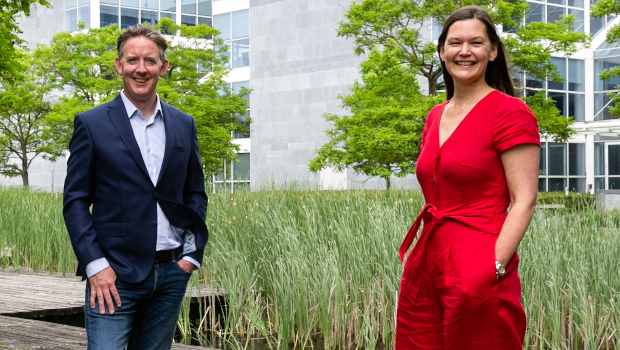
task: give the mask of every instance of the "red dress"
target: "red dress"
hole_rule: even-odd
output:
[[[423,220],[423,229],[414,248],[407,259],[401,283],[397,314],[396,349],[521,350],[526,328],[525,316],[521,302],[521,285],[518,273],[518,254],[513,256],[502,279],[497,281],[495,271],[495,243],[505,221],[510,200],[501,157],[503,151],[518,144],[527,143],[540,144],[536,118],[521,100],[494,90],[477,103],[440,148],[439,143],[439,124],[446,102],[433,108],[428,116],[423,134],[422,149],[416,168],[417,177],[425,197],[426,205],[407,235],[401,247],[401,263]]]

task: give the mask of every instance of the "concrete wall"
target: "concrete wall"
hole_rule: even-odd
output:
[[[17,21],[20,28],[23,33],[19,36],[28,42],[29,48],[34,48],[37,43],[49,43],[54,34],[65,30],[65,0],[48,0],[53,8],[47,8],[38,4],[31,5],[31,10],[30,17],[26,18],[22,16]]]
[[[310,173],[307,162],[315,156],[315,151],[327,141],[325,131],[329,126],[321,116],[325,113],[348,113],[339,107],[338,95],[347,95],[354,81],[359,78],[359,64],[365,58],[353,55],[353,41],[336,36],[338,22],[342,21],[350,3],[348,0],[252,0],[250,4],[250,47],[251,75],[252,137],[251,177],[254,188],[264,181],[307,180],[324,188],[384,188],[384,181],[380,179],[368,179],[349,170],[342,174],[335,174],[329,169],[320,174]],[[405,181],[395,180],[399,187],[416,187],[417,183],[413,177]]]

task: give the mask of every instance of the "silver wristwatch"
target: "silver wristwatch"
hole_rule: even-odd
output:
[[[495,261],[496,271],[496,275],[498,280],[503,277],[506,272],[506,267],[497,261]]]

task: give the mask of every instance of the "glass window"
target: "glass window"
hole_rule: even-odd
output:
[[[196,16],[184,15],[182,15],[181,18],[181,24],[189,26],[196,26]]]
[[[568,5],[570,6],[582,8],[584,7],[584,1],[582,0],[568,0]]]
[[[160,18],[169,18],[173,20],[173,23],[176,19],[176,18],[175,14],[172,13],[160,12]]]
[[[568,13],[574,17],[574,23],[573,21],[574,30],[577,32],[582,32],[582,34],[585,30],[584,22],[584,11],[580,10],[570,9],[568,9]]]
[[[198,13],[199,15],[210,16],[212,15],[212,5],[211,0],[198,0]]]
[[[605,175],[605,157],[604,153],[605,145],[604,143],[595,143],[594,146],[594,167],[595,175]]]
[[[159,0],[141,0],[142,2],[142,8],[155,10],[159,10]]]
[[[547,174],[546,169],[546,144],[545,142],[541,142],[539,168],[539,175],[545,175]]]
[[[585,176],[585,144],[581,143],[569,143],[569,175],[578,175]]]
[[[176,0],[161,0],[160,4],[161,6],[161,10],[164,11],[176,12]]]
[[[228,42],[223,45],[226,49],[225,53],[224,51],[223,54],[224,58],[223,58],[225,61],[225,65],[223,66],[227,69],[229,69],[231,68],[230,64],[231,52],[230,42]]]
[[[548,3],[552,3],[562,5],[566,5],[566,0],[547,0]]]
[[[105,6],[101,5],[103,6],[100,6],[100,26],[103,27],[113,24],[118,24],[118,14],[119,8],[115,7]]]
[[[573,118],[575,122],[581,122],[585,120],[585,95],[581,94],[568,94],[569,97],[568,102],[568,116]]]
[[[139,23],[138,10],[131,9],[121,8],[121,29],[127,28],[131,26],[135,25]]]
[[[561,19],[560,15],[566,15],[566,8],[564,7],[560,7],[551,5],[547,5],[547,23],[553,23]]]
[[[439,37],[443,28],[443,22],[435,18],[433,18],[432,23],[432,40],[437,40]]]
[[[574,192],[585,193],[586,189],[585,178],[569,178],[569,191]]]
[[[595,190],[601,189],[605,189],[605,178],[595,178],[595,185],[594,183]]]
[[[65,12],[66,14],[66,31],[71,32],[77,30],[77,9],[72,9],[74,10],[69,10]]]
[[[76,7],[77,7],[77,0],[66,0],[65,3],[65,9],[70,9]]]
[[[238,94],[241,88],[248,88],[249,90],[249,81],[244,81],[240,82],[236,82],[232,83],[232,90],[234,94]],[[248,109],[250,107],[249,102],[249,96],[250,95],[246,94],[242,97],[246,100],[246,105]]]
[[[137,0],[121,0],[121,6],[131,7],[138,8],[139,6],[139,1]]]
[[[608,107],[615,106],[615,102],[608,103],[610,100],[608,93],[598,93],[594,95],[594,108],[595,116],[594,120],[602,120],[617,119],[618,117],[611,114]]]
[[[568,89],[571,91],[576,91],[585,92],[585,85],[584,81],[585,77],[584,68],[584,61],[582,60],[568,59]]]
[[[78,8],[78,21],[83,22],[85,22],[85,28],[90,28],[90,6],[86,6]]]
[[[554,82],[550,80],[548,82],[548,89],[565,90],[566,72],[566,59],[564,58],[552,57],[550,63],[556,67],[558,71],[558,75],[562,78],[562,81]]]
[[[620,178],[616,177],[614,178],[609,178],[609,189],[620,189]]]
[[[546,184],[546,178],[539,178],[538,183],[538,191],[541,192],[545,192],[547,191]]]
[[[142,10],[141,13],[141,17],[140,22],[142,23],[146,22],[152,25],[154,25],[158,23],[159,13],[155,11],[148,11]]]
[[[247,37],[249,36],[249,10],[243,10],[241,11],[237,11],[232,13],[232,39]]]
[[[566,187],[566,178],[550,178],[548,179],[549,183],[549,191],[559,191],[564,192]]]
[[[90,4],[90,0],[78,0],[78,6],[88,5]]]
[[[544,22],[544,18],[545,6],[544,4],[540,4],[528,2],[529,8],[527,12],[526,23],[528,24],[534,22]]]
[[[548,97],[555,101],[555,105],[558,110],[560,111],[560,115],[567,116],[566,103],[566,93],[560,92],[555,92],[549,91],[548,93]]]
[[[566,144],[562,143],[549,143],[549,175],[566,175]]]
[[[249,58],[249,39],[244,39],[240,40],[232,41],[232,68],[248,67],[250,65]]]
[[[224,13],[226,14],[222,14],[214,16],[214,28],[220,31],[220,38],[224,40],[230,40],[231,36],[230,35],[230,13]]]
[[[181,0],[181,12],[185,14],[196,14],[196,0]]]
[[[236,180],[250,180],[250,153],[238,153],[237,158],[238,162],[234,163],[233,172],[234,170],[233,179]]]
[[[527,75],[526,78],[526,86],[527,88],[531,88],[542,89],[545,82],[537,80],[536,78],[530,75]]]
[[[198,24],[201,25],[203,24],[208,26],[211,27],[212,27],[212,20],[211,18],[203,17],[198,17]]]
[[[601,91],[617,89],[615,88],[620,84],[620,77],[615,77],[607,80],[603,80],[598,76],[603,70],[612,68],[620,65],[620,57],[608,57],[602,58],[594,59],[594,85],[595,91]]]
[[[620,175],[620,145],[608,145],[608,158],[607,156],[608,164],[608,175]]]
[[[604,26],[605,20],[604,18],[596,18],[592,16],[590,16],[590,32],[593,36],[597,34],[601,31]]]
[[[118,0],[100,0],[100,3],[103,4],[117,5],[119,4]]]

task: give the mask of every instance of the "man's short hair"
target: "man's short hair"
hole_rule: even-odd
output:
[[[131,38],[138,37],[145,37],[155,42],[159,49],[159,53],[160,59],[162,63],[166,61],[166,50],[168,46],[166,40],[160,32],[148,26],[141,24],[137,24],[137,25],[126,28],[121,35],[117,38],[117,55],[120,61],[121,60],[124,52],[124,46],[127,40]]]

